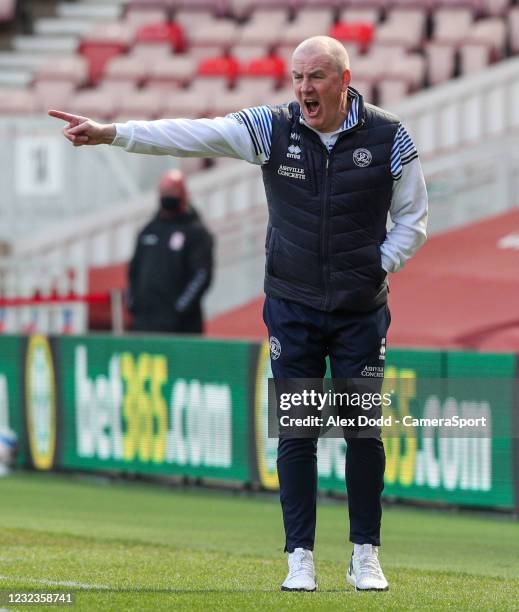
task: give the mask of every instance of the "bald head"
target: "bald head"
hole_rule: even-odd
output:
[[[188,209],[188,195],[183,173],[178,168],[167,172],[160,178],[159,189],[161,205],[162,210],[172,212],[182,212]]]
[[[307,39],[300,43],[293,52],[292,60],[305,55],[312,54],[318,54],[329,58],[330,62],[337,70],[341,74],[346,70],[350,70],[350,65],[348,53],[342,44],[334,38],[326,36],[316,36]]]

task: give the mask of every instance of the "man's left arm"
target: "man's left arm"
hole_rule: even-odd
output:
[[[385,240],[381,246],[382,267],[388,272],[396,272],[413,256],[426,240],[426,231],[428,211],[428,200],[425,182],[421,166],[415,146],[405,128],[400,124],[393,146],[391,160],[391,168],[393,176],[393,190],[390,211],[390,216],[394,225],[388,233]]]

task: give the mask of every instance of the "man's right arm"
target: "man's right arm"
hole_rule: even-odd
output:
[[[178,157],[230,157],[245,160],[254,164],[265,164],[269,159],[272,130],[272,113],[267,106],[246,109],[230,115],[213,119],[165,119],[154,121],[131,121],[120,123],[103,125],[86,118],[68,114],[60,111],[49,111],[50,115],[70,122],[63,131],[65,136],[76,146],[99,144],[111,144],[122,147],[131,152],[160,155],[172,155]]]

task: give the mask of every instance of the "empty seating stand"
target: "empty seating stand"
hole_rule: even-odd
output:
[[[352,82],[371,102],[391,105],[423,87],[435,86],[461,74],[470,74],[519,51],[519,2],[504,0],[151,0],[112,1],[72,0],[57,3],[56,18],[48,17],[35,22],[36,36],[16,37],[12,63],[0,53],[0,90],[16,89],[15,104],[0,95],[0,113],[39,112],[62,103],[81,112],[103,118],[142,116],[197,116],[223,114],[248,105],[282,102],[293,98],[289,66],[293,49],[304,37],[329,33],[344,44],[351,58]],[[0,21],[6,12],[12,1],[0,0]]]

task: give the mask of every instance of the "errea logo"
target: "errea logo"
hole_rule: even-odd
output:
[[[301,148],[297,145],[295,145],[291,144],[288,148],[287,157],[290,158],[297,159],[301,159]]]
[[[357,148],[353,153],[353,160],[355,164],[359,167],[366,167],[370,165],[372,161],[372,155],[370,151],[364,148]]]

